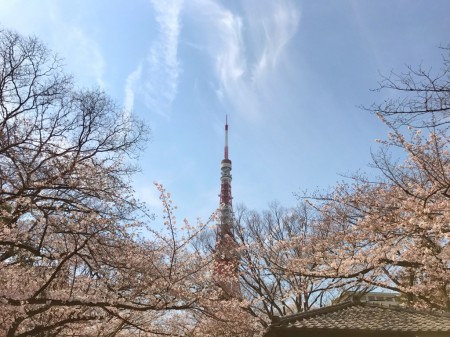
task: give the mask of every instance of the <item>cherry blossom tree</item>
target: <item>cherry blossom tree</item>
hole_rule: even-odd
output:
[[[239,279],[242,296],[240,308],[249,315],[247,325],[253,325],[256,333],[264,330],[276,316],[282,316],[310,310],[330,303],[332,298],[338,296],[339,291],[336,287],[337,283],[340,289],[344,286],[343,282],[307,276],[300,273],[294,273],[286,269],[292,259],[302,259],[306,251],[305,245],[310,237],[316,230],[310,218],[314,210],[305,203],[300,203],[297,207],[289,208],[284,207],[275,202],[270,204],[269,208],[260,212],[248,210],[244,205],[237,205],[234,210],[234,236],[238,245],[239,265]],[[196,241],[196,248],[205,255],[211,254],[215,247],[215,231],[204,231]],[[319,264],[315,263],[308,266],[309,273],[317,268]],[[291,245],[295,241],[296,245]]]
[[[179,234],[170,198],[162,187],[158,185],[166,215],[165,228],[157,231],[146,224],[146,210],[133,196],[129,178],[136,169],[132,162],[148,135],[148,129],[130,113],[123,111],[101,90],[79,90],[74,87],[72,79],[64,73],[59,60],[37,39],[24,37],[14,32],[1,29],[0,34],[0,285],[0,334],[7,336],[38,336],[75,335],[96,336],[173,334],[168,321],[178,313],[207,311],[201,301],[211,284],[207,277],[210,258],[200,256],[188,248],[189,243],[199,230],[193,229],[183,237]]]
[[[408,126],[413,128],[428,129],[440,128],[448,125],[450,121],[449,117],[450,104],[448,91],[450,87],[450,45],[439,48],[443,54],[442,66],[437,70],[423,65],[415,66],[408,66],[407,69],[399,73],[393,71],[387,76],[382,76],[379,86],[376,90],[381,91],[388,91],[393,94],[387,100],[380,104],[374,104],[370,107],[365,109],[376,113],[384,119],[388,123],[391,128],[398,128],[402,126]]]
[[[282,316],[309,310],[329,303],[331,298],[335,292],[332,280],[317,279],[298,273],[294,274],[286,271],[284,267],[293,259],[303,259],[308,238],[315,230],[314,226],[310,221],[310,214],[312,210],[305,202],[293,208],[287,208],[273,202],[267,210],[260,212],[250,211],[241,206],[237,208],[235,214],[237,233],[237,240],[241,247],[241,275],[241,286],[250,303],[249,311],[260,319],[261,324],[265,327],[270,323],[275,316]],[[296,245],[279,249],[279,244],[296,241]],[[318,265],[312,264],[308,266],[310,271],[315,269]]]
[[[337,185],[329,192],[310,195],[310,205],[316,209],[314,221],[322,232],[333,231],[333,237],[319,235],[308,240],[306,258],[291,260],[287,270],[316,277],[340,279],[344,281],[384,288],[402,293],[406,301],[413,305],[418,305],[450,311],[450,194],[449,117],[450,107],[450,65],[448,58],[444,58],[443,67],[438,73],[419,67],[409,67],[406,73],[399,74],[393,73],[380,82],[380,90],[388,90],[392,98],[371,108],[390,129],[389,137],[383,141],[381,150],[373,156],[373,164],[380,174],[378,178],[369,178],[359,173]],[[320,269],[308,273],[307,266],[312,263],[320,263]]]

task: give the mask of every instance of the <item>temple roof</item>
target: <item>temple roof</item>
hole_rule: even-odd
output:
[[[269,337],[294,336],[337,336],[354,334],[356,336],[450,336],[450,314],[441,312],[429,311],[421,311],[408,308],[382,306],[372,303],[362,303],[352,301],[276,319],[267,330],[265,336]]]

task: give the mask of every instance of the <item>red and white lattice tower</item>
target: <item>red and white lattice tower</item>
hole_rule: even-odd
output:
[[[237,249],[237,245],[233,231],[233,217],[232,204],[231,183],[232,177],[231,175],[232,163],[228,156],[228,124],[226,118],[225,131],[225,139],[224,158],[221,162],[221,181],[220,204],[220,219],[217,230],[216,237],[216,247],[215,276],[216,282],[222,289],[226,297],[241,298],[238,274],[239,260]]]

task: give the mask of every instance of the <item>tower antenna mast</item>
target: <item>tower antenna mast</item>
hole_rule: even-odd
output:
[[[224,159],[228,160],[229,159],[228,156],[228,119],[226,114],[225,134],[225,142],[224,155]]]

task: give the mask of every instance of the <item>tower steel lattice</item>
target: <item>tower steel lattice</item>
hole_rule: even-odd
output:
[[[239,298],[241,294],[240,290],[238,273],[239,259],[236,240],[235,241],[234,233],[231,186],[232,177],[231,173],[232,163],[229,158],[228,143],[228,121],[226,117],[225,132],[225,137],[224,158],[221,162],[221,182],[219,222],[216,235],[216,252],[215,269],[216,283],[220,286],[227,297]]]

